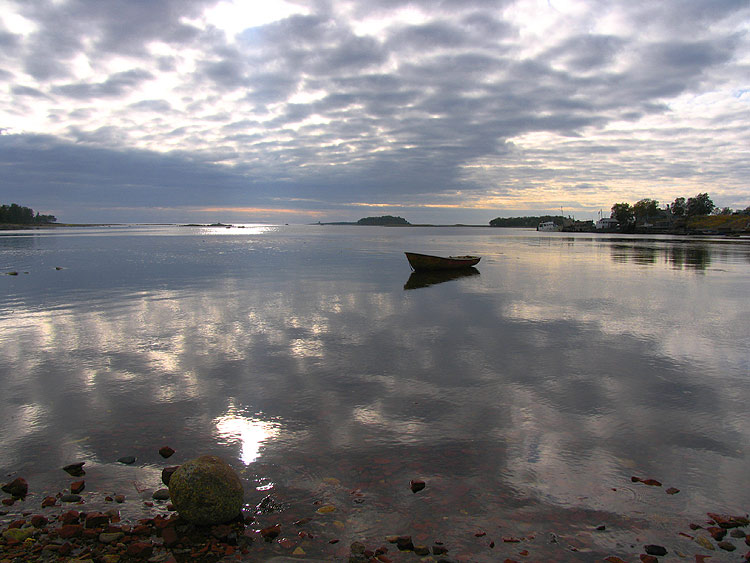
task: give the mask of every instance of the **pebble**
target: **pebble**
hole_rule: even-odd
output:
[[[173,473],[179,469],[179,466],[172,466],[166,467],[162,470],[162,481],[167,487],[171,477]]]
[[[133,464],[136,460],[137,459],[133,456],[124,456],[117,459],[118,462],[128,465]]]
[[[75,503],[79,502],[83,499],[80,495],[76,494],[65,494],[60,497],[60,502]]]
[[[121,532],[112,532],[108,533],[106,532],[100,534],[98,538],[101,543],[108,544],[114,543],[121,539],[125,535]]]
[[[164,488],[162,489],[158,489],[158,490],[154,492],[152,496],[154,500],[169,500],[170,498],[169,488]]]
[[[70,464],[63,467],[62,469],[72,476],[77,477],[85,475],[85,471],[83,470],[83,466],[86,462],[78,462],[76,463]]]
[[[159,449],[159,454],[164,458],[168,458],[174,454],[175,450],[168,446],[163,447]]]
[[[426,483],[422,480],[418,479],[414,479],[410,481],[410,489],[411,489],[413,493],[415,493],[424,489],[426,485]]]
[[[644,546],[644,550],[645,550],[647,554],[657,556],[663,556],[667,554],[667,550],[663,546],[651,544]]]

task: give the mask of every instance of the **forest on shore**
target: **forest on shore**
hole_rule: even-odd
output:
[[[0,224],[25,225],[36,225],[51,224],[57,221],[56,217],[52,215],[42,215],[30,208],[13,203],[9,205],[4,204],[0,206]]]

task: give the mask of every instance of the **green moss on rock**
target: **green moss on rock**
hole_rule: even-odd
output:
[[[235,518],[240,514],[244,500],[243,487],[238,475],[231,467],[218,457],[206,455],[189,461],[180,466],[169,479],[169,489],[171,500],[181,517],[190,522],[200,525],[213,525],[227,522]]]

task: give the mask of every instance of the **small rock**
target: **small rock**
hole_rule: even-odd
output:
[[[67,524],[56,530],[57,533],[60,538],[67,539],[80,536],[83,531],[83,526],[78,524]]]
[[[666,493],[672,495],[679,493],[681,491],[678,489],[673,487],[669,487],[671,488],[666,489]]]
[[[153,544],[145,542],[135,542],[128,545],[126,551],[127,555],[138,558],[146,558],[150,557],[153,551]]]
[[[83,499],[80,495],[76,494],[66,494],[60,497],[61,502],[71,503],[75,503],[79,502]]]
[[[63,522],[61,523],[68,524],[75,523],[79,521],[80,516],[79,512],[75,511],[76,510],[72,510],[64,513],[58,516],[58,521]]]
[[[644,546],[644,550],[645,550],[647,554],[657,556],[663,556],[667,554],[667,550],[663,546],[651,544]]]
[[[41,515],[35,515],[33,516],[32,516],[30,521],[32,525],[36,528],[40,528],[44,526],[49,523],[49,521],[45,516]]]
[[[84,490],[85,488],[85,481],[83,480],[72,482],[70,488],[72,494],[78,494]]]
[[[154,500],[162,500],[162,501],[171,499],[170,498],[169,488],[164,488],[162,489],[158,489],[158,490],[154,492],[152,496]]]
[[[639,481],[642,483],[649,486],[658,486],[658,487],[662,486],[662,483],[654,479],[647,479]]]
[[[417,479],[415,479],[410,481],[410,489],[411,489],[413,493],[415,493],[424,489],[426,485],[426,484],[423,480]]]
[[[125,456],[118,458],[117,461],[124,464],[129,465],[133,464],[136,460],[137,459],[133,456]]]
[[[737,548],[731,542],[727,541],[721,541],[717,543],[717,546],[726,551],[730,552],[735,550]]]
[[[745,539],[746,535],[743,531],[736,528],[731,530],[730,535],[731,537],[739,539]]]
[[[639,558],[642,562],[643,563],[658,563],[658,560],[656,556],[645,554],[640,554]]]
[[[2,533],[2,537],[7,540],[15,541],[20,542],[24,542],[27,538],[31,537],[34,532],[34,528],[11,528],[6,530]]]
[[[163,447],[159,449],[159,454],[164,458],[168,458],[174,454],[175,450],[168,446],[163,446]]]
[[[121,532],[106,532],[104,533],[100,533],[98,537],[100,543],[109,544],[115,543],[125,535]]]
[[[85,528],[90,529],[95,528],[99,528],[105,526],[109,524],[109,517],[103,513],[97,512],[91,512],[86,515],[85,520]]]
[[[602,524],[600,525],[598,525],[595,529],[598,531],[602,531],[606,530],[606,526]]]
[[[707,513],[710,518],[717,524],[723,528],[732,528],[750,525],[750,520],[745,517],[733,516],[714,513]]]
[[[178,542],[179,538],[177,533],[173,527],[167,527],[161,530],[161,536],[166,547],[170,547],[174,545]]]
[[[719,541],[723,540],[727,532],[726,529],[714,526],[706,528],[706,529],[711,535],[714,540]]]
[[[44,508],[57,505],[56,504],[56,498],[51,496],[48,496],[42,501],[41,506]]]
[[[123,503],[125,500],[125,495],[121,494],[116,494],[114,497],[115,502],[118,503]]]
[[[422,556],[426,556],[430,554],[430,551],[428,547],[423,545],[415,545],[413,548],[414,553],[417,555]]]
[[[702,536],[697,536],[694,541],[698,544],[706,549],[711,550],[715,550],[715,548],[711,541],[706,538]]]
[[[76,463],[70,464],[63,467],[62,469],[72,476],[77,477],[85,475],[85,471],[83,470],[83,466],[86,462],[78,462]]]
[[[404,535],[402,536],[398,536],[396,543],[398,549],[401,551],[413,550],[414,546],[411,537],[412,536]]]
[[[169,486],[170,479],[173,473],[174,474],[180,466],[171,466],[163,469],[162,472],[162,482],[167,486]]]
[[[440,555],[444,554],[448,552],[448,549],[446,548],[442,545],[438,544],[434,544],[432,547],[432,551],[433,555]]]
[[[14,499],[24,499],[28,492],[28,484],[24,478],[19,477],[8,483],[2,486],[2,491],[7,493],[11,495]]]
[[[274,525],[260,530],[261,536],[265,538],[268,542],[274,539],[280,534],[281,530],[281,524],[276,524]]]

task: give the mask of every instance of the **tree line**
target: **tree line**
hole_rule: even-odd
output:
[[[49,224],[57,221],[56,217],[52,215],[42,215],[34,212],[31,208],[12,203],[11,205],[0,205],[0,223],[5,224]]]
[[[498,217],[490,221],[490,226],[495,227],[529,228],[536,228],[540,223],[552,221],[559,225],[563,225],[565,218],[562,216],[557,216],[546,215],[542,216],[509,217],[507,218]]]
[[[664,208],[659,208],[659,201],[648,198],[642,199],[632,205],[628,203],[615,203],[611,209],[611,217],[617,220],[621,225],[625,225],[647,221],[669,218],[685,218],[697,216],[716,215],[750,215],[750,207],[740,210],[733,211],[728,207],[718,208],[711,199],[707,193],[700,193],[691,198],[678,197],[671,204],[667,204]]]

